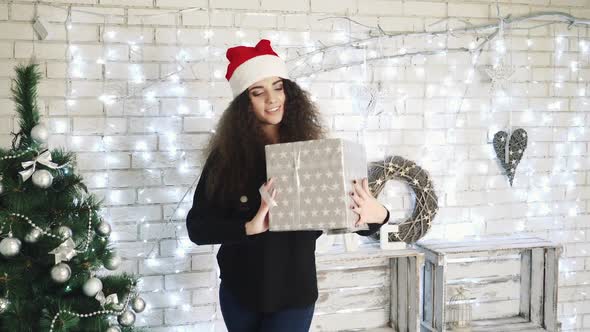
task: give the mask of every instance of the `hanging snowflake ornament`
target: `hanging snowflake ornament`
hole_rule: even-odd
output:
[[[504,90],[506,86],[510,81],[515,71],[514,67],[506,65],[502,59],[498,64],[486,69],[486,74],[490,77],[491,81],[490,93],[495,94],[499,90]]]

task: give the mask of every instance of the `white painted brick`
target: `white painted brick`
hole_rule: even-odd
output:
[[[0,20],[8,20],[8,4],[0,4]]]
[[[154,136],[149,136],[145,135],[139,136],[133,136],[127,135],[125,136],[109,136],[104,138],[105,149],[109,151],[153,151],[157,149],[157,138]]]
[[[134,189],[109,189],[107,190],[95,190],[94,194],[105,199],[105,204],[114,206],[121,205],[129,205],[137,203],[136,192]]]
[[[209,15],[206,11],[189,11],[182,14],[182,21],[184,25],[195,26],[200,26],[205,27],[209,25],[210,24],[210,20]]]
[[[471,18],[475,17],[486,18],[490,16],[490,10],[489,5],[485,4],[461,3],[448,3],[448,10],[449,16],[469,17]]]
[[[33,21],[34,17],[34,4],[12,4],[10,8],[10,19],[13,21]],[[8,11],[5,4],[4,8],[0,8],[6,10],[4,13],[7,15]],[[3,18],[6,19],[8,18]]]
[[[168,324],[186,324],[200,322],[204,322],[210,320],[215,313],[215,306],[206,306],[202,307],[194,307],[187,311],[180,309],[165,309],[165,322]]]
[[[73,103],[72,105],[68,105],[62,100],[51,100],[48,104],[48,110],[50,115],[62,115],[66,114],[79,115],[99,115],[103,114],[103,103],[95,98],[90,99],[72,99]]]
[[[94,82],[88,81],[72,81],[71,86],[72,91],[71,96],[78,98],[79,97],[93,97],[97,98],[105,92],[106,92],[101,82],[95,81]],[[65,92],[61,94],[65,96]]]
[[[265,10],[274,10],[284,12],[290,12],[307,11],[310,9],[308,1],[304,0],[261,0],[261,8]]]
[[[140,227],[140,239],[145,240],[163,239],[170,238],[176,238],[176,224],[167,222],[165,223],[143,223]]]
[[[155,221],[163,219],[162,218],[161,206],[149,205],[144,206],[120,207],[113,207],[108,209],[109,215],[113,221],[118,222],[122,222]]]
[[[23,40],[30,40],[33,35],[33,31],[32,26],[29,22],[23,23],[0,22],[0,39]]]
[[[103,153],[77,153],[77,159],[78,169],[83,170],[93,170],[106,169],[107,167],[111,169],[122,169],[129,168],[131,164],[130,154],[126,153],[119,153],[109,152],[108,156]]]
[[[278,15],[270,13],[241,13],[235,15],[235,22],[236,26],[240,27],[257,28],[277,28],[277,23]]]
[[[72,9],[71,21],[75,23],[105,23],[105,19],[102,15],[108,17],[107,24],[120,24],[124,23],[124,16],[125,12],[123,8],[90,7],[78,7],[74,6]]]
[[[214,274],[213,270],[208,272],[204,272],[182,273],[170,275],[165,275],[165,290],[180,290],[196,288],[202,287],[208,285],[213,285],[211,279]]]
[[[198,117],[185,117],[183,120],[183,132],[203,132],[207,133],[211,131],[215,126],[215,122],[212,118]]]
[[[109,63],[105,64],[106,70],[105,74],[107,79],[127,79],[132,80],[137,76],[144,80],[150,80],[159,78],[159,69],[157,64],[139,63],[135,63],[131,64],[127,63]]]
[[[197,169],[192,169],[185,167],[181,164],[178,169],[168,169],[163,171],[163,181],[165,185],[188,185],[192,184],[196,175],[200,173],[195,170]]]
[[[181,305],[185,303],[190,303],[190,292],[178,291],[175,292],[171,291],[159,291],[157,292],[143,293],[142,296],[146,302],[150,304],[150,308],[164,308],[168,307]]]
[[[84,60],[95,63],[97,59],[104,58],[108,61],[128,61],[129,47],[128,45],[118,45],[110,44],[107,46],[95,45],[79,44],[74,45],[76,50],[75,55],[82,60]],[[62,51],[62,59],[64,54]]]
[[[167,274],[171,272],[171,271],[176,272],[188,272],[190,269],[190,260],[187,258],[160,258],[152,260],[148,259],[144,261],[140,261],[139,266],[139,270],[142,275],[151,275],[155,274],[158,275]]]
[[[207,1],[205,0],[156,0],[156,7],[171,7],[183,9],[187,8],[198,7],[207,7]]]
[[[159,151],[171,151],[179,149],[182,150],[187,150],[204,149],[209,140],[210,136],[209,134],[184,134],[172,136],[163,134],[165,135],[159,135]]]
[[[162,290],[164,286],[164,276],[145,276],[140,279],[139,284],[140,288],[142,292],[148,292],[158,290]]]
[[[48,29],[49,33],[46,39],[48,41],[61,41],[65,42],[69,38],[70,42],[74,43],[81,42],[98,42],[99,38],[98,30],[98,26],[94,25],[79,25],[81,24],[73,25],[69,32],[68,31],[69,36],[66,36],[66,28],[63,23],[48,23]]]
[[[138,199],[140,204],[166,203],[170,203],[177,202],[182,196],[186,190],[186,188],[176,187],[161,187],[157,188],[148,188],[140,190],[138,194],[139,195]]]
[[[139,27],[129,27],[109,26],[105,31],[101,25],[100,27],[99,34],[103,36],[104,40],[107,42],[136,42],[134,43],[148,42],[152,41],[154,37],[153,29],[146,27],[143,28]]]
[[[154,247],[155,243],[151,242],[137,241],[119,241],[115,246],[116,251],[121,257],[126,258],[132,259],[138,257],[145,257]],[[144,263],[143,261],[139,264]]]
[[[123,133],[126,131],[127,119],[123,118],[109,118],[83,117],[78,117],[73,119],[74,123],[73,133],[78,134],[110,134]]]
[[[41,44],[37,43],[34,47],[35,53],[39,57],[46,59],[59,60],[64,60],[66,47],[67,46],[58,44]],[[16,42],[15,45],[15,50],[14,50],[16,58],[29,58],[33,53],[33,44],[29,42]],[[26,28],[19,28],[23,30],[26,30]],[[0,22],[0,30],[2,28]]]
[[[211,255],[213,246],[209,245],[199,246],[191,242],[186,233],[186,213],[185,212],[182,220],[176,223],[177,229],[177,238],[171,239],[163,239],[160,243],[160,257],[180,257],[182,254],[193,259],[195,254],[200,254],[205,253],[208,255],[198,255],[195,257],[210,257],[214,260],[214,255]],[[204,268],[196,269],[193,268],[192,271],[205,270]],[[210,263],[208,264],[212,266],[206,270],[212,269],[214,264]],[[166,214],[163,219],[168,220]],[[194,259],[192,263],[194,267]]]
[[[112,187],[132,187],[153,186],[160,185],[162,182],[160,172],[159,170],[144,169],[146,170],[125,170],[117,171],[119,170],[110,171],[108,175],[108,184]]]
[[[234,13],[229,11],[221,11],[219,12],[211,12],[209,18],[211,26],[216,27],[229,27],[234,26]]]
[[[82,65],[71,64],[69,77],[73,78],[96,79],[102,79],[102,67],[99,65],[91,63],[86,64]],[[59,78],[63,79],[68,77],[67,74],[67,64],[63,63],[47,63],[47,78]]]
[[[418,16],[441,17],[445,17],[447,13],[447,4],[438,2],[403,2],[403,14],[406,16]],[[389,14],[394,12],[388,11]]]
[[[209,5],[213,8],[236,9],[259,9],[260,5],[258,0],[245,0],[241,1],[223,0],[211,0]]]
[[[160,44],[164,44],[175,45],[177,42],[182,45],[182,48],[186,50],[190,54],[188,55],[193,55],[190,48],[188,50],[185,45],[189,45],[193,44],[200,45],[206,45],[208,41],[205,34],[207,28],[193,29],[187,29],[157,28],[155,34],[156,42]],[[200,58],[204,58],[204,56],[201,56],[196,53],[193,58],[197,59]]]
[[[108,237],[112,241],[134,241],[138,240],[138,231],[136,225],[126,225],[118,224],[112,231],[111,235]]]
[[[192,304],[197,305],[212,304],[216,304],[218,300],[218,292],[219,292],[217,288],[204,288],[202,289],[196,289],[192,291]]]
[[[192,261],[192,271],[207,271],[215,269],[217,265],[217,261],[215,255],[207,254],[201,254],[199,255],[194,255],[191,257]],[[198,246],[201,247],[203,246]]]
[[[387,16],[379,18],[379,25],[386,31],[422,31],[424,28],[424,24],[423,19],[419,18],[399,17],[392,17]]]
[[[147,117],[143,118],[135,118],[130,122],[130,126],[129,130],[133,133],[177,133],[181,131],[181,118],[177,117]]]
[[[201,165],[201,157],[199,153],[187,152],[184,156],[174,151],[167,152],[158,152],[146,154],[147,153],[134,153],[132,158],[133,168],[152,168],[175,167],[181,163],[179,162],[186,162],[189,167],[192,166]]]
[[[0,42],[0,57],[5,58],[13,57],[14,51],[14,47],[12,42],[8,43],[9,42]]]
[[[141,315],[137,315],[136,321],[134,325],[143,328],[141,329],[147,328],[151,331],[153,326],[162,326],[164,323],[164,311],[161,309],[151,309],[151,308],[145,310]],[[149,308],[149,303],[147,307]]]
[[[358,11],[357,2],[352,0],[338,1],[340,2],[330,1],[312,0],[311,3],[311,12],[331,13],[348,14],[350,15],[355,13]]]

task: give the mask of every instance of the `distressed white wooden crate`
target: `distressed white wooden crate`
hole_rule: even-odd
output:
[[[346,252],[344,246],[334,246],[328,251],[316,254],[319,295],[311,328],[313,332],[326,331],[379,331],[418,332],[420,319],[420,279],[424,256],[421,252],[411,248],[395,250],[382,250],[378,243],[360,244],[356,251]]]
[[[562,246],[540,238],[520,236],[496,237],[469,239],[458,242],[452,242],[436,240],[418,241],[416,247],[425,253],[421,332],[433,331],[440,332],[449,331],[445,308],[453,294],[453,288],[461,286],[467,289],[467,297],[472,298],[473,316],[472,331],[490,332],[509,331],[559,331],[559,324],[557,319],[558,264]]]

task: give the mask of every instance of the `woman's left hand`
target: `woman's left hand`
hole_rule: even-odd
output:
[[[356,180],[353,181],[353,192],[349,193],[353,200],[352,210],[359,215],[359,219],[355,222],[357,227],[364,223],[383,223],[387,215],[387,211],[385,207],[373,197],[369,187],[367,178]]]

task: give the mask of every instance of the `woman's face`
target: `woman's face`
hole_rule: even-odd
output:
[[[258,120],[264,124],[276,125],[280,123],[283,117],[284,111],[285,94],[284,92],[282,78],[275,76],[273,77],[269,77],[252,84],[248,89],[248,93],[251,103],[253,111]]]

